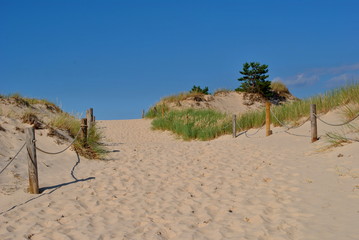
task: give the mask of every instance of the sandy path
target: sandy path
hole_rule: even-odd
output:
[[[193,141],[187,142],[177,139],[168,132],[150,131],[150,120],[120,120],[118,121],[99,121],[98,125],[106,137],[105,142],[111,152],[106,161],[90,161],[83,158],[74,171],[75,178],[85,180],[75,182],[70,173],[79,158],[69,150],[62,157],[65,162],[60,170],[54,167],[62,160],[55,157],[52,173],[44,176],[54,187],[58,183],[70,183],[60,188],[50,188],[45,190],[43,195],[27,203],[24,202],[33,197],[20,191],[1,197],[8,201],[1,202],[0,229],[0,239],[81,239],[277,239],[356,239],[359,234],[359,230],[356,226],[359,220],[359,189],[355,189],[359,183],[358,142],[328,152],[318,153],[314,150],[323,144],[322,140],[311,145],[308,138],[288,135],[280,128],[274,129],[274,135],[265,139],[263,130],[251,138],[243,136],[234,139],[229,135],[209,142]],[[302,128],[292,131],[304,135],[308,134],[306,123]],[[15,203],[15,208],[8,211]],[[343,156],[337,157],[340,152]]]

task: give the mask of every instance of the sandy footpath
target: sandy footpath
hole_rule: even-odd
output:
[[[264,137],[263,129],[249,138],[242,134],[235,139],[228,135],[211,141],[194,141],[186,142],[177,138],[168,132],[150,131],[151,124],[149,120],[116,120],[112,121],[98,121],[98,125],[106,137],[104,141],[110,152],[105,161],[89,160],[77,156],[75,152],[69,150],[59,155],[46,155],[38,152],[40,186],[44,192],[39,195],[26,194],[27,180],[25,151],[0,177],[0,240],[13,239],[127,239],[253,239],[265,240],[298,239],[308,240],[313,239],[359,239],[359,142],[353,143],[327,151],[317,151],[328,142],[323,138],[311,145],[309,135],[310,124],[306,123],[301,127],[290,131],[293,135],[285,133],[283,128],[274,128],[272,137]],[[58,145],[50,137],[37,135],[39,147],[55,151],[63,148],[66,144]],[[2,155],[9,156],[21,146],[23,135],[9,143]],[[331,121],[341,121],[330,113],[324,118]],[[319,124],[320,136],[330,128]],[[251,129],[248,134],[256,132]]]

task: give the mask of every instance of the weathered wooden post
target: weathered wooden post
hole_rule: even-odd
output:
[[[80,138],[84,145],[88,144],[87,143],[87,135],[88,129],[86,128],[88,128],[87,124],[87,120],[86,118],[82,118],[81,121],[81,129]]]
[[[29,184],[29,192],[32,194],[39,194],[38,172],[37,165],[36,147],[35,142],[35,132],[34,127],[31,127],[26,129],[26,143],[28,163]]]
[[[272,134],[272,131],[270,129],[270,123],[271,125],[270,118],[270,104],[271,106],[270,102],[266,102],[266,136],[268,136]]]
[[[145,116],[145,110],[142,110],[142,118],[146,117]]]
[[[234,139],[236,136],[236,116],[237,115],[233,114],[232,119],[232,135]]]
[[[317,126],[316,109],[316,104],[311,104],[310,108],[310,112],[311,128],[311,141],[312,143],[318,140],[317,133]]]
[[[89,130],[91,129],[93,125],[94,121],[93,110],[93,108],[91,108],[87,110],[86,113],[86,117],[87,121],[88,129]],[[88,132],[89,134],[89,132],[88,130]]]

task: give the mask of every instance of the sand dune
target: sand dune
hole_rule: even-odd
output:
[[[27,185],[25,152],[21,153],[18,159],[0,177],[1,184],[0,223],[0,239],[202,239],[259,239],[264,240],[277,239],[357,239],[359,235],[357,225],[359,221],[359,143],[353,143],[327,151],[317,151],[327,143],[324,138],[312,144],[309,137],[297,136],[285,133],[283,128],[274,128],[272,136],[266,138],[263,129],[250,138],[242,134],[235,139],[228,135],[208,142],[196,141],[184,142],[168,132],[152,131],[150,120],[118,120],[114,121],[98,121],[98,125],[106,137],[104,141],[110,152],[105,161],[81,159],[70,149],[59,155],[47,155],[38,153],[40,186],[44,192],[39,195],[29,195],[25,191]],[[54,140],[39,133],[37,146],[55,151],[67,145],[57,145]],[[23,137],[6,132],[12,140],[3,156],[8,156],[20,146]],[[302,127],[289,131],[297,135],[309,136],[310,125],[306,123]],[[330,113],[325,119],[340,121],[335,113]],[[329,128],[319,123],[320,135],[324,134]]]

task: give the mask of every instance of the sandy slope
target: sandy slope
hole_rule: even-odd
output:
[[[105,142],[111,152],[106,161],[92,161],[80,158],[70,149],[61,155],[50,156],[39,153],[40,169],[40,187],[45,188],[41,195],[36,196],[25,193],[26,183],[26,164],[24,152],[0,177],[0,239],[188,239],[357,239],[359,232],[358,226],[359,218],[359,143],[354,143],[325,152],[316,150],[326,143],[323,138],[314,144],[310,144],[310,138],[291,135],[283,132],[284,128],[274,128],[272,137],[264,137],[263,129],[252,137],[240,136],[234,139],[230,135],[206,142],[197,141],[185,142],[166,132],[150,131],[150,120],[119,120],[97,122],[106,137]],[[8,145],[12,150],[6,150],[1,158],[1,169],[4,164],[3,158],[19,148],[24,137],[7,132]],[[53,139],[47,137],[38,135],[38,146],[55,151],[65,146],[55,144]],[[299,135],[309,135],[310,126],[307,122],[300,128],[289,131]],[[324,118],[331,121],[339,120],[335,114],[330,114]],[[320,135],[330,128],[319,124]]]
[[[161,107],[162,104],[164,104],[170,109],[181,110],[190,108],[193,109],[211,109],[223,113],[230,114],[241,114],[248,111],[255,110],[265,107],[265,100],[261,97],[257,95],[253,94],[246,94],[242,92],[230,91],[225,91],[210,95],[190,96],[186,99],[177,101],[169,101],[165,98],[155,105]],[[289,102],[295,100],[296,98],[290,94],[281,93],[279,98],[276,100],[272,99],[273,102],[282,103]]]

